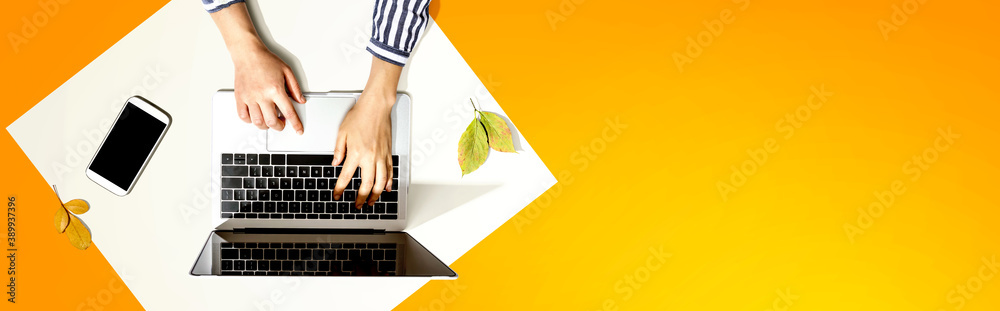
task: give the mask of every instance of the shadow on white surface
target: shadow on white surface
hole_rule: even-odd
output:
[[[436,217],[474,200],[479,197],[488,193],[500,187],[502,185],[463,185],[441,184],[411,184],[408,191],[408,215],[407,228],[414,228]]]
[[[143,306],[153,309],[186,310],[212,309],[269,310],[303,310],[322,306],[326,309],[361,310],[389,310],[427,282],[424,278],[362,279],[324,278],[197,278],[189,275],[194,256],[205,243],[207,232],[215,226],[207,215],[211,207],[202,186],[209,184],[209,165],[211,116],[204,111],[211,94],[222,88],[232,88],[232,65],[221,36],[198,2],[172,1],[140,25],[8,127],[8,131],[46,180],[59,185],[63,195],[85,194],[95,207],[85,215],[103,254]],[[511,127],[518,154],[489,160],[490,169],[461,180],[456,178],[454,152],[436,152],[420,167],[411,167],[412,178],[423,182],[411,184],[407,230],[444,262],[454,262],[556,181],[526,141]],[[251,15],[266,44],[293,69],[304,91],[310,89],[304,74],[310,73],[314,91],[362,89],[371,59],[351,44],[350,27],[370,25],[370,2],[288,0],[251,3]],[[65,104],[80,98],[106,99],[120,109],[120,95],[142,94],[171,112],[177,118],[132,193],[123,200],[105,191],[82,175],[86,163],[71,164],[66,157],[88,158],[93,154],[70,150],[89,140],[77,127],[94,129],[106,115],[106,109],[73,109]],[[463,116],[460,126],[438,145],[456,145],[459,132],[471,121],[465,107],[468,95],[481,93],[482,84],[441,30],[431,20],[399,85],[420,107],[420,127],[413,130],[413,140],[433,140],[434,129],[449,130],[452,116]],[[142,77],[155,78],[162,66],[164,80],[155,87],[138,89]],[[67,164],[73,170],[62,179],[53,163]],[[317,4],[328,8],[349,7],[353,10],[316,10]],[[501,113],[500,106],[486,105],[485,109]],[[188,222],[181,208],[193,211]],[[431,1],[432,15],[441,1]],[[50,120],[78,120],[53,125]],[[497,105],[483,94],[482,102]],[[93,87],[93,81],[103,81],[100,87]],[[149,234],[121,234],[138,231]],[[165,199],[163,193],[174,194]]]
[[[518,130],[513,126],[513,123],[506,115],[498,114],[497,115],[506,122],[510,130],[513,146],[515,151],[521,152],[525,151],[524,150],[521,145],[521,137]]]
[[[248,13],[255,28],[261,40],[269,50],[288,65],[293,73],[297,81],[302,92],[307,92],[308,80],[305,74],[305,71],[299,59],[288,50],[276,42],[269,29],[258,4],[257,1],[245,1]]]

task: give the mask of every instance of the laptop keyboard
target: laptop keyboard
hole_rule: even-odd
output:
[[[286,275],[349,276],[396,275],[397,248],[395,243],[221,243],[221,260],[220,264],[222,275]]]
[[[340,200],[334,200],[332,193],[343,166],[331,166],[333,155],[304,154],[222,154],[221,179],[221,213],[223,218],[278,219],[347,219],[390,220],[398,218],[398,192],[395,185],[399,185],[399,157],[393,154],[393,191],[383,192],[374,206],[365,205],[360,209],[355,208],[354,203],[361,184],[360,169],[356,170]]]

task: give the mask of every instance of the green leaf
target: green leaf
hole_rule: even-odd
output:
[[[458,160],[462,170],[463,176],[472,172],[479,168],[485,161],[489,151],[487,139],[487,134],[482,124],[478,119],[474,118],[460,138],[458,149]]]
[[[510,130],[507,125],[506,121],[497,114],[490,112],[484,112],[480,112],[482,122],[488,135],[488,142],[490,147],[495,150],[502,152],[516,153],[513,144]]]

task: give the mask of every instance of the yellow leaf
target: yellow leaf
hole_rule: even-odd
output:
[[[472,172],[479,168],[486,160],[489,150],[487,139],[487,134],[482,124],[478,119],[474,118],[466,130],[460,137],[458,149],[458,159],[462,172],[463,176]]]
[[[487,133],[489,146],[493,149],[501,152],[516,153],[512,140],[511,132],[507,125],[506,121],[497,114],[490,112],[479,112],[482,122]]]
[[[67,210],[77,215],[85,213],[89,210],[89,204],[85,201],[81,199],[75,199],[70,201],[63,204]]]
[[[67,210],[64,208],[59,208],[55,214],[54,223],[58,233],[63,233],[66,229],[69,224],[69,216]]]
[[[74,215],[69,215],[69,225],[66,229],[66,234],[71,244],[75,247],[81,250],[86,250],[91,244],[91,233],[89,229],[79,218]]]

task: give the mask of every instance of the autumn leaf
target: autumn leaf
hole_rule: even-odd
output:
[[[66,229],[69,224],[69,214],[65,208],[59,208],[55,214],[54,223],[58,233],[63,233]]]
[[[472,172],[479,168],[485,161],[489,151],[489,147],[487,141],[487,134],[480,120],[474,118],[460,138],[458,150],[458,159],[462,172],[463,176]]]
[[[86,213],[89,209],[89,204],[85,200],[79,199],[75,199],[70,201],[63,204],[63,205],[68,211],[78,215]]]
[[[476,101],[474,97],[470,97],[470,102],[475,112],[473,120],[462,135],[459,141],[458,154],[458,159],[463,175],[469,174],[478,169],[485,161],[489,153],[490,148],[498,151],[516,153],[514,148],[510,130],[505,120],[495,113],[480,111],[476,106]]]
[[[489,112],[484,112],[480,111],[481,120],[488,135],[488,143],[491,148],[498,151],[505,152],[516,153],[513,144],[510,131],[505,120],[495,113]]]
[[[86,250],[91,244],[91,234],[89,229],[79,218],[74,215],[69,215],[69,224],[66,229],[65,232],[71,244],[75,247],[81,250]]]
[[[54,223],[59,233],[65,233],[73,246],[81,250],[85,250],[90,246],[92,239],[90,230],[82,220],[78,218],[75,214],[82,214],[89,211],[89,205],[85,200],[79,199],[75,199],[61,204],[57,211],[54,219]],[[62,202],[55,185],[52,185],[53,189],[56,194],[58,202]]]

